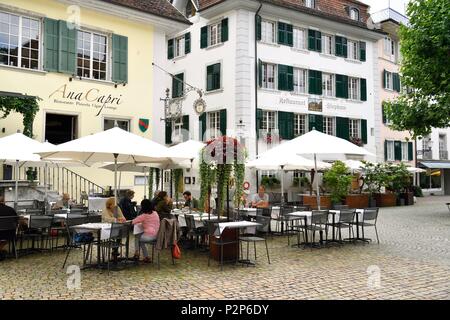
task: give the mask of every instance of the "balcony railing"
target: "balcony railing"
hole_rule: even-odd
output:
[[[417,154],[419,158],[419,159],[426,160],[431,160],[433,159],[432,150],[419,150],[418,149]]]
[[[440,150],[439,153],[439,159],[442,160],[446,160],[450,159],[448,157],[448,151],[446,150]]]

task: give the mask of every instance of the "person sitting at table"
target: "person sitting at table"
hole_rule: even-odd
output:
[[[17,214],[15,210],[5,204],[5,200],[3,196],[0,196],[0,217],[6,217],[17,216]],[[3,249],[7,244],[8,242],[2,238],[9,239],[11,236],[10,231],[0,231],[0,255],[2,255]],[[11,231],[14,232],[16,231]]]
[[[158,199],[158,196],[161,191],[160,190],[156,190],[154,193],[154,195],[152,199],[150,200],[153,204],[156,207]]]
[[[126,220],[133,220],[136,216],[137,215],[135,207],[136,206],[136,202],[132,202],[133,197],[134,199],[135,192],[132,190],[127,190],[124,197],[120,200],[119,205],[121,209],[124,216],[125,216]]]
[[[185,191],[183,194],[183,196],[185,200],[184,207],[190,208],[193,210],[198,210],[199,206],[199,202],[197,199],[193,198],[191,192],[189,191]]]
[[[70,208],[74,203],[70,198],[70,195],[67,193],[63,193],[62,198],[55,203],[53,204],[52,209],[55,210],[66,208]]]
[[[115,198],[111,197],[110,199],[109,197],[105,204],[105,207],[102,212],[102,222],[108,223],[119,222],[125,222],[126,220],[120,208],[120,207],[115,205]],[[117,209],[117,215],[114,214]]]
[[[142,224],[142,228],[145,232],[135,235],[135,250],[134,259],[139,261],[139,253],[141,248],[143,252],[144,258],[143,262],[147,263],[151,262],[145,242],[156,240],[160,225],[160,221],[158,213],[157,213],[153,204],[149,199],[144,199],[141,203],[141,214],[132,221],[132,225]]]
[[[160,191],[158,195],[156,200],[156,210],[158,213],[161,220],[165,218],[172,219],[173,215],[171,213],[172,208],[173,210],[173,205],[172,201],[168,195],[166,191]]]
[[[248,208],[250,205],[249,195],[249,191],[248,190],[244,190],[241,197],[240,202],[240,207],[243,208]]]
[[[265,193],[265,187],[262,185],[260,185],[258,189],[258,193],[254,195],[253,199],[251,203],[251,206],[257,208],[267,208],[269,205],[269,197],[267,193]]]

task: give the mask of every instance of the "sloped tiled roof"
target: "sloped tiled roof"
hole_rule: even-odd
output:
[[[166,0],[100,0],[102,1],[113,4],[144,12],[172,20],[187,24],[191,23],[173,6]]]

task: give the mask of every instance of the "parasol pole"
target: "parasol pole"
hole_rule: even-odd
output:
[[[321,209],[320,204],[320,194],[319,183],[317,167],[317,159],[316,154],[314,154],[314,158],[315,172],[316,185],[317,197],[317,205],[319,211]]]
[[[281,170],[281,203],[283,206],[285,201],[284,196],[284,165],[282,165],[280,166]]]
[[[117,162],[118,154],[116,153],[112,154],[114,155],[114,196],[115,200],[114,215],[116,219],[118,217],[117,200],[118,196],[117,189],[117,170],[118,170],[117,166]]]
[[[16,160],[15,171],[15,193],[14,208],[17,212],[18,202],[18,188],[19,170],[19,160]]]

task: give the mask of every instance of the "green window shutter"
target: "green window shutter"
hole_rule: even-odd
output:
[[[185,34],[185,54],[187,54],[191,52],[191,36],[190,32],[189,32]]]
[[[257,15],[256,16],[256,24],[255,28],[256,38],[257,40],[261,40],[262,39],[261,26],[261,16]]]
[[[367,129],[368,131],[367,124],[367,120],[365,119],[361,119],[361,138],[363,143],[367,145],[368,135]]]
[[[124,83],[128,83],[128,38],[124,36],[113,34],[112,39],[113,56],[112,54],[113,65],[112,80],[115,82]]]
[[[288,66],[284,65],[278,65],[277,70],[278,68],[278,90],[282,90],[286,91],[287,89],[287,80]]]
[[[172,121],[166,121],[165,124],[165,143],[168,144],[172,144]]]
[[[206,118],[207,120],[206,114],[207,116],[206,111],[199,116],[200,136],[200,140],[203,141],[205,140],[206,124]]]
[[[315,90],[317,95],[322,95],[322,72],[320,71],[316,71],[316,79],[315,84],[316,88]]]
[[[168,59],[172,59],[174,56],[174,39],[169,39],[168,42],[168,50],[167,57]]]
[[[336,97],[343,98],[347,99],[348,97],[348,77],[349,76],[336,74],[335,76],[336,86]]]
[[[214,89],[219,89],[221,88],[221,84],[220,82],[221,78],[220,73],[220,63],[216,63],[213,68],[214,74]]]
[[[414,159],[413,152],[414,154],[413,147],[413,142],[408,142],[408,160],[410,161],[414,160]]]
[[[308,49],[312,51],[317,51],[316,46],[315,35],[316,31],[314,30],[309,29],[308,32]]]
[[[367,101],[367,84],[366,79],[362,78],[360,80],[360,97],[361,101]]]
[[[72,75],[76,74],[76,63],[77,57],[76,53],[77,45],[77,30],[74,28],[70,29],[68,26],[66,21],[59,20],[59,50],[58,54],[59,58],[58,69],[59,72],[66,73]]]
[[[185,141],[189,140],[189,115],[183,115],[182,122],[182,126],[183,132],[182,130],[183,137],[183,141]]]
[[[293,26],[291,24],[287,24],[286,27],[286,44],[289,46],[293,47]]]
[[[227,111],[226,109],[222,109],[221,111],[220,109],[220,130],[223,136],[225,136],[227,133]]]
[[[262,87],[263,75],[263,64],[261,60],[259,58],[258,63],[258,81],[259,87]]]
[[[347,58],[347,39],[344,37],[336,36],[335,39],[335,55],[338,56]]]
[[[309,85],[308,83],[309,88],[309,92],[310,94],[321,95],[322,93],[322,73],[319,71],[313,70],[309,70],[308,75],[309,73],[308,77]]]
[[[205,26],[201,28],[201,32],[200,39],[201,39],[200,44],[200,48],[206,48],[208,45],[208,26]]]
[[[221,21],[221,42],[225,42],[228,41],[228,18],[226,18]]]
[[[394,141],[394,152],[395,158],[393,159],[400,161],[402,160],[402,154],[401,141]]]
[[[347,58],[347,38],[343,37],[342,40],[342,56],[345,58]]]
[[[291,112],[285,112],[279,111],[278,114],[278,125],[280,137],[283,139],[290,140],[294,138],[294,114]]]
[[[292,91],[294,90],[293,81],[293,67],[291,66],[287,66],[287,86],[286,90],[288,91]]]
[[[400,77],[398,73],[393,73],[393,89],[398,92],[400,92]]]
[[[286,34],[286,24],[281,22],[278,22],[277,26],[278,32],[278,44],[279,44],[283,45],[287,43]]]
[[[388,155],[387,146],[388,142],[386,139],[384,142],[384,153],[385,161],[389,160],[388,159]]]
[[[59,26],[58,21],[53,19],[45,18],[44,21],[44,50],[45,56],[44,69],[47,71],[58,71],[59,52],[58,48],[59,30]]]
[[[181,73],[176,75],[172,78],[172,97],[175,98],[181,97],[183,95],[184,83],[184,75],[185,74]]]
[[[344,140],[349,140],[350,136],[349,131],[349,119],[347,118],[340,117],[336,117],[336,136],[339,138],[346,139]]]
[[[360,41],[359,45],[360,55],[360,61],[366,61],[366,42]]]
[[[324,116],[320,115],[309,114],[308,119],[309,117],[309,129],[310,131],[314,129],[320,132],[323,132],[323,117]]]
[[[259,133],[262,128],[262,123],[263,111],[261,109],[257,109],[256,112],[256,134],[258,139],[259,137]]]
[[[382,77],[383,84],[383,88],[386,89],[386,77],[387,71],[385,70],[383,70]]]
[[[207,91],[215,90],[220,89],[221,86],[220,81],[220,63],[216,63],[218,64],[211,65],[207,67]]]
[[[321,37],[321,33],[320,31],[316,31],[315,34],[316,47],[316,51],[321,52],[321,43],[322,39]]]

